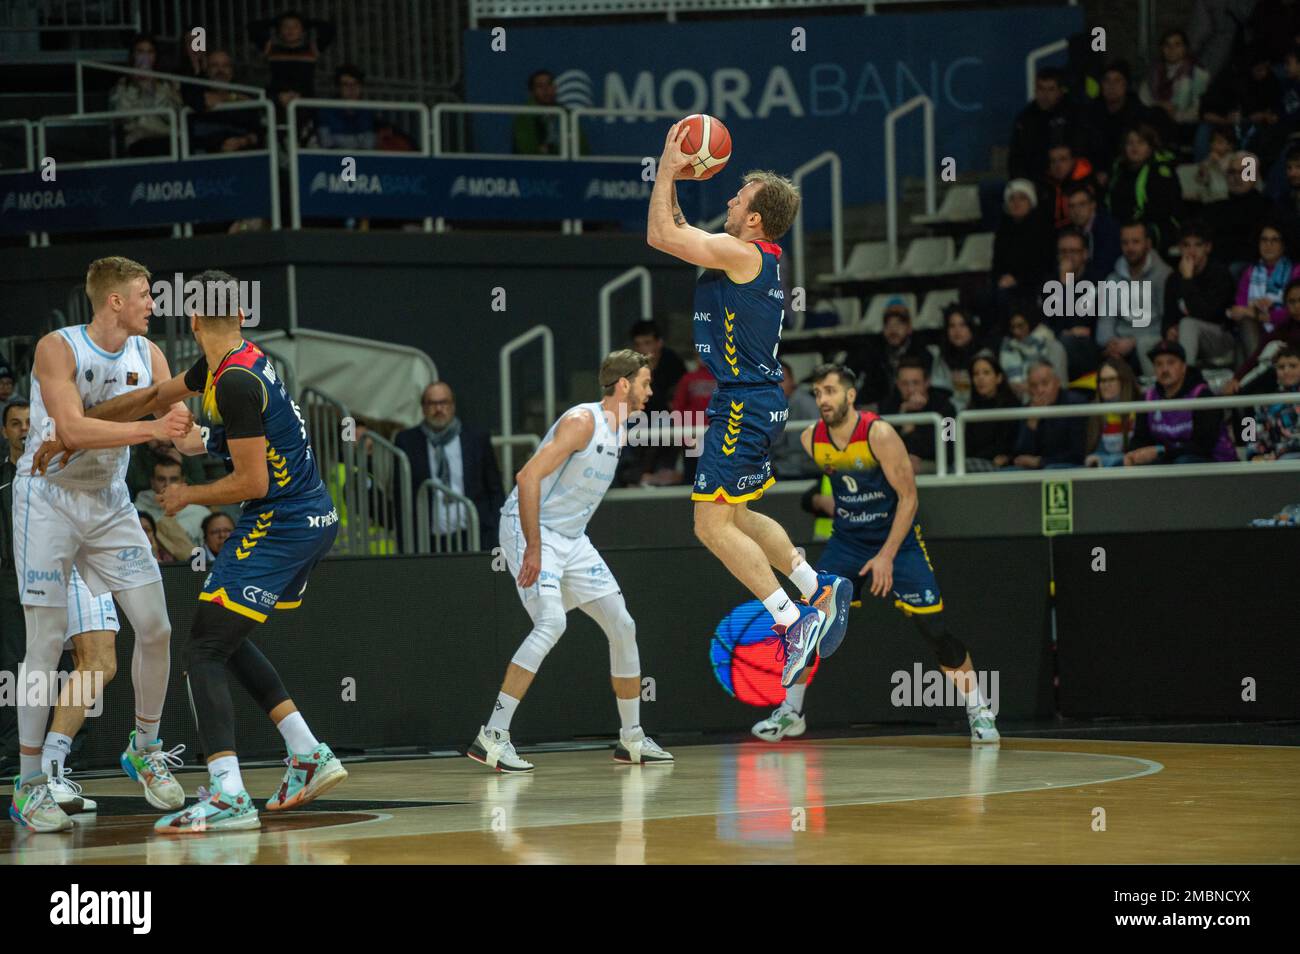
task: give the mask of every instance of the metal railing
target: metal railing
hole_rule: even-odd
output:
[[[1026,100],[1033,100],[1035,93],[1035,85],[1037,65],[1039,61],[1058,52],[1069,49],[1067,39],[1062,39],[1033,49],[1026,56],[1025,64],[1026,78]]]
[[[23,33],[100,31],[115,34],[123,32],[139,33],[141,29],[140,0],[100,0],[96,3],[88,3],[83,0],[40,0],[39,4],[19,4],[7,3],[0,5],[0,33]]]
[[[530,457],[540,447],[541,437],[533,432],[508,435],[497,435],[490,438],[491,446],[496,450],[509,446],[522,445],[530,450]],[[501,467],[503,491],[508,495],[514,484],[514,474],[511,469]],[[513,454],[510,461],[513,465]]]
[[[245,103],[237,102],[221,104],[201,114],[196,113],[188,107],[182,109],[179,123],[180,145],[180,155],[182,159],[191,159],[188,117],[198,115],[208,115],[212,113],[253,109],[261,109],[265,118],[265,132],[266,146],[260,149],[239,150],[228,153],[204,153],[205,157],[214,159],[263,154],[268,155],[268,174],[270,194],[270,219],[272,230],[281,230],[281,220],[279,186],[279,148],[273,104],[268,99]],[[187,236],[192,234],[192,223],[186,222],[184,231]]]
[[[597,368],[603,362],[612,349],[611,323],[612,319],[612,295],[626,285],[635,281],[639,283],[640,299],[640,319],[653,318],[651,277],[648,268],[636,265],[603,285],[599,293],[599,327]]]
[[[436,157],[479,158],[506,158],[526,160],[552,161],[569,159],[572,154],[568,129],[565,120],[567,111],[564,107],[552,106],[493,104],[437,103],[432,109],[432,154]],[[470,152],[447,152],[442,139],[442,118],[449,114],[464,115],[552,115],[558,120],[560,153],[554,155],[528,155]],[[427,139],[424,147],[429,148]]]
[[[897,107],[886,115],[884,123],[887,231],[891,269],[896,269],[898,264],[898,206],[897,183],[896,126],[899,119],[917,108],[923,108],[924,136],[924,160],[927,215],[933,216],[936,212],[936,178],[934,139],[934,104],[926,95],[918,95]]]
[[[1294,393],[1239,395],[1205,398],[1185,398],[1169,400],[1104,403],[1091,403],[1038,407],[1028,406],[981,410],[964,410],[957,415],[954,436],[955,472],[957,476],[965,475],[965,427],[966,423],[997,421],[1019,421],[1035,418],[1091,417],[1109,414],[1133,415],[1159,412],[1192,410],[1199,411],[1262,406],[1275,403],[1300,403],[1300,398]]]
[[[35,170],[35,164],[33,154],[33,147],[35,142],[34,133],[34,125],[32,121],[25,119],[0,120],[0,130],[9,127],[22,128],[24,137],[23,156],[23,167],[19,169],[6,169],[5,172],[29,172]]]
[[[508,439],[513,437],[513,377],[510,359],[514,353],[535,339],[541,338],[543,347],[544,403],[546,420],[555,421],[554,340],[552,331],[546,325],[538,325],[508,342],[501,348],[499,362],[500,401],[501,409],[501,436],[503,440],[502,469],[507,479],[514,480],[513,445]]]
[[[834,151],[825,151],[794,170],[791,177],[796,188],[800,187],[805,177],[825,165],[830,167],[832,255],[835,275],[843,271],[843,212],[841,160]],[[794,264],[793,285],[798,288],[805,288],[805,257],[804,208],[805,202],[801,201],[796,214],[793,237],[794,251]]]
[[[423,482],[416,492],[416,536],[414,552],[421,554],[475,552],[481,550],[481,532],[479,515],[473,501],[432,477]]]
[[[577,107],[568,111],[570,148],[573,155],[577,156],[580,141],[579,124],[583,117],[605,117],[629,121],[634,120],[671,119],[675,121],[682,118],[680,111],[661,109],[651,109],[633,110],[613,108],[589,107]],[[641,162],[646,155],[626,155],[595,154],[581,156],[585,159],[606,162]]]
[[[166,107],[114,110],[42,117],[36,123],[36,154],[43,157],[49,155],[46,129],[82,125],[110,124],[117,120],[146,116],[161,116],[166,119],[168,127],[169,152],[165,156],[118,158],[58,163],[64,168],[91,168],[108,165],[160,163],[177,161],[179,154],[179,143],[178,118],[175,111]]]
[[[417,115],[419,124],[418,141],[419,155],[429,155],[429,110],[424,104],[363,100],[345,100],[310,98],[300,98],[291,101],[286,109],[287,127],[287,154],[289,171],[291,227],[296,230],[301,228],[300,172],[298,158],[302,154],[362,156],[391,156],[395,153],[379,150],[305,148],[299,146],[298,109],[323,107],[398,112],[412,112]],[[425,231],[433,230],[432,220],[425,218]]]
[[[246,94],[255,99],[265,99],[265,91],[258,87],[242,84],[227,83],[178,74],[166,73],[160,71],[121,66],[88,60],[78,60],[75,64],[77,111],[80,115],[85,112],[85,94],[84,73],[85,69],[91,69],[131,76],[140,76],[160,82],[182,83]]]

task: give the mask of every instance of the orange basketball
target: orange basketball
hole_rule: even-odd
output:
[[[679,178],[709,179],[725,166],[731,155],[732,143],[729,132],[720,120],[708,115],[694,114],[684,118],[685,129],[681,139],[682,150],[691,157],[692,163],[686,170],[679,174]]]

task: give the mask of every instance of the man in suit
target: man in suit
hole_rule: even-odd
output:
[[[491,548],[497,544],[499,512],[505,501],[501,475],[487,432],[462,423],[457,416],[454,392],[446,382],[435,382],[427,386],[421,399],[423,418],[421,424],[398,433],[396,443],[410,460],[413,491],[418,489],[431,476],[472,500],[479,514],[482,547]],[[466,530],[463,517],[456,508],[439,507],[429,516],[433,533],[451,534]]]

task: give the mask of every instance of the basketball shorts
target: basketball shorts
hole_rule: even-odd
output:
[[[338,531],[338,513],[328,493],[322,489],[320,493],[304,499],[277,500],[247,505],[234,530],[223,545],[199,595],[201,601],[215,603],[258,622],[264,622],[272,609],[285,610],[300,607],[311,570],[333,547]]]
[[[923,539],[920,525],[916,523],[901,545],[893,563],[893,592],[896,606],[907,615],[937,613],[943,609],[942,598]],[[859,574],[863,566],[879,553],[883,540],[863,540],[841,530],[833,533],[816,566],[818,571],[836,574],[853,581],[853,602],[860,605],[862,591],[868,580],[868,576]]]
[[[159,568],[123,481],[95,490],[67,488],[43,476],[17,475],[13,482],[13,533],[15,562],[22,603],[28,606],[69,607],[72,572],[74,565],[90,596],[97,597],[161,581]]]
[[[69,641],[75,636],[90,631],[108,631],[116,633],[120,628],[117,610],[111,593],[105,593],[97,597],[92,595],[74,566],[71,572],[68,594],[65,640]]]
[[[564,612],[619,591],[619,586],[604,560],[586,535],[569,537],[554,532],[543,526],[541,531],[541,570],[537,581],[527,589],[516,586],[522,603],[532,617],[541,600],[560,599]],[[503,514],[500,533],[500,544],[512,577],[517,580],[526,546],[519,518]]]
[[[770,455],[774,442],[783,434],[789,407],[781,387],[775,383],[721,388],[716,389],[706,411],[707,427],[698,461],[692,500],[737,503],[758,499],[775,481],[771,471]]]

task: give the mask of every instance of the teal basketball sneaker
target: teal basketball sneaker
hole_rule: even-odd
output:
[[[179,811],[164,816],[155,823],[155,831],[168,834],[203,834],[209,832],[255,829],[261,826],[257,810],[247,791],[241,791],[236,795],[227,795],[218,787],[211,791],[200,786],[197,802]]]
[[[268,811],[284,811],[307,804],[346,779],[348,772],[326,743],[319,743],[312,752],[304,755],[292,754],[285,760],[287,767],[281,784],[265,805]]]

